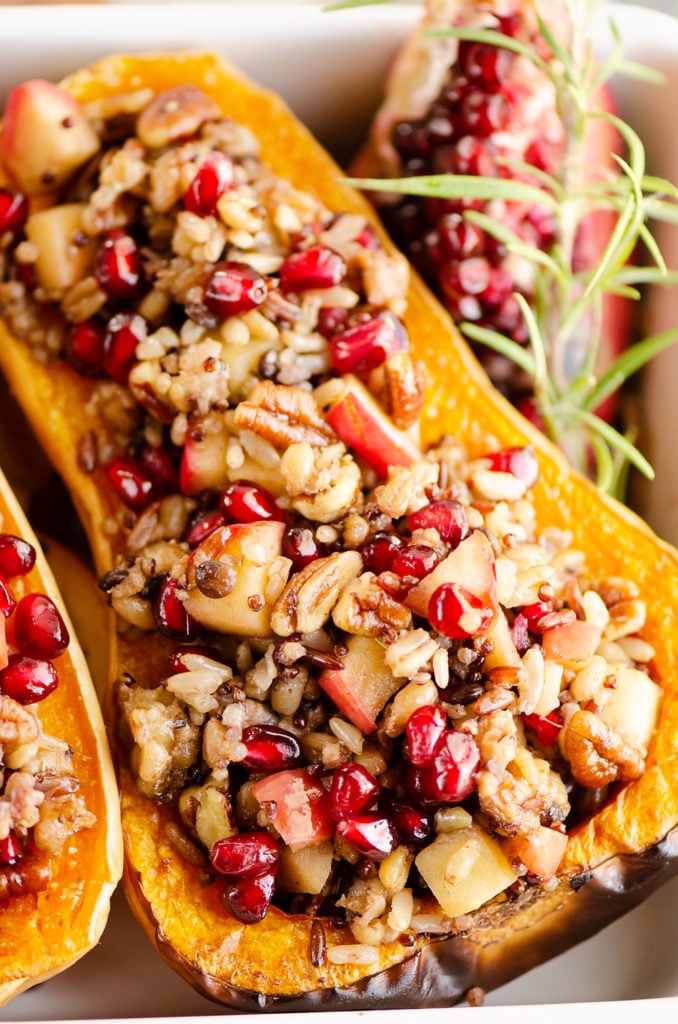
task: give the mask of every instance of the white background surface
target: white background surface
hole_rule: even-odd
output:
[[[118,49],[200,46],[220,49],[265,84],[280,90],[297,112],[341,158],[350,153],[376,102],[384,71],[413,14],[405,8],[375,7],[338,14],[321,13],[318,4],[271,4],[264,18],[259,4],[240,5],[222,1],[220,5],[168,5],[160,18],[157,5],[135,6],[135,10],[94,6],[66,8],[0,7],[0,94],[14,83],[32,76],[57,77],[100,55]],[[615,925],[575,949],[489,995],[486,1007],[452,1011],[463,1019],[471,1012],[476,1022],[550,1021],[559,1024],[582,1012],[588,1021],[596,1012],[617,1024],[678,1023],[678,955],[677,951],[678,883],[676,879]],[[202,998],[160,961],[117,893],[111,919],[100,946],[68,972],[18,998],[0,1012],[0,1020],[14,1021],[113,1018],[196,1018],[223,1014],[223,1008]],[[664,68],[672,80],[665,89],[625,85],[620,92],[624,112],[642,131],[654,169],[678,181],[678,147],[670,141],[678,135],[672,100],[678,93],[678,22],[646,10],[624,6],[615,15],[625,37],[627,54]],[[412,1020],[409,1011],[372,1011],[370,1024],[398,1024]],[[663,295],[651,315],[658,322],[675,313]],[[333,1024],[345,1024],[365,1018],[365,1014],[334,1013]],[[435,1024],[449,1019],[449,1011],[427,1010],[427,1024]],[[675,0],[652,0],[671,9]],[[278,1015],[280,1024],[293,1015]]]

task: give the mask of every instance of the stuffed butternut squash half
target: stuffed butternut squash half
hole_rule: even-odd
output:
[[[677,555],[627,510],[600,496],[495,392],[444,313],[384,235],[368,203],[341,183],[339,170],[283,105],[210,53],[183,52],[110,57],[56,85],[37,80],[18,86],[7,102],[0,154],[5,169],[1,364],[36,433],[71,489],[116,619],[112,672],[105,705],[122,796],[126,891],[132,907],[162,956],[198,990],[238,1009],[447,1005],[461,1000],[472,986],[490,989],[584,938],[639,902],[676,869],[678,705],[674,613],[678,595]]]
[[[98,700],[82,653],[46,559],[6,479],[0,474],[0,813],[0,1006],[21,992],[69,967],[97,943],[107,921],[111,895],[122,873],[122,849],[117,788]]]

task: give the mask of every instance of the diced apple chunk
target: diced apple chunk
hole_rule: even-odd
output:
[[[517,877],[499,843],[475,825],[441,834],[417,855],[415,864],[427,885],[445,913],[451,917],[470,913],[513,884]]]
[[[189,433],[183,447],[179,476],[182,493],[188,495],[195,494],[205,489],[223,487],[228,481],[228,469],[226,460],[228,448],[228,435],[225,426],[220,429],[205,430],[201,435]]]
[[[298,893],[317,894],[321,892],[329,878],[333,862],[333,844],[329,839],[319,843],[293,849],[287,846],[281,846],[277,885],[289,893]]]
[[[607,699],[599,715],[608,724],[624,736],[635,746],[645,751],[655,729],[662,693],[662,689],[644,673],[632,667],[621,667],[614,670],[615,687],[606,690]]]
[[[2,135],[0,142],[0,159],[16,183],[29,194],[51,191],[61,186],[81,167],[99,151],[101,143],[99,137],[85,116],[79,103],[59,86],[47,81],[35,79],[18,86],[10,92],[5,108]]]
[[[330,815],[329,794],[321,781],[311,776],[305,768],[276,772],[257,781],[251,786],[251,793],[261,805],[266,805],[271,822],[287,846],[297,848],[321,843],[332,838],[334,831],[334,821]]]
[[[491,606],[496,606],[496,582],[494,553],[487,536],[479,530],[475,530],[463,541],[407,594],[405,602],[416,615],[427,617],[430,597],[438,587],[445,583],[456,583],[475,596]]]
[[[88,275],[93,264],[95,254],[93,244],[83,229],[82,220],[85,203],[66,203],[35,212],[29,216],[26,225],[26,235],[37,251],[35,268],[39,284],[49,291],[69,288]]]
[[[260,521],[248,524],[237,524],[220,527],[208,536],[191,554],[188,566],[188,586],[184,606],[191,616],[209,629],[229,634],[248,636],[266,636],[270,634],[270,619],[271,609],[285,584],[291,563],[282,557],[282,541],[285,525],[278,521]],[[216,576],[220,573],[219,565],[235,573],[230,590],[219,596],[219,583],[215,582],[215,596],[208,596],[209,588],[201,578],[208,569],[200,568],[206,563],[213,563]]]
[[[577,620],[545,630],[542,636],[542,641],[545,657],[562,665],[567,668],[577,669],[588,663],[599,646],[602,634],[602,628],[592,622],[577,619]]]
[[[342,659],[341,669],[324,669],[319,678],[319,684],[345,716],[365,734],[373,732],[376,728],[377,717],[391,697],[406,683],[406,679],[395,677],[385,662],[385,651],[382,645],[372,637],[352,635],[347,639],[347,653]]]
[[[517,859],[521,861],[530,873],[543,881],[547,881],[556,874],[567,845],[567,835],[554,829],[539,825],[532,835],[506,839],[503,844],[503,849],[509,860]]]

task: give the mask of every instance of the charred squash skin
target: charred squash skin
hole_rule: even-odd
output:
[[[652,673],[665,692],[644,776],[623,788],[602,810],[572,830],[556,888],[549,892],[529,891],[517,899],[498,899],[475,913],[467,933],[382,946],[377,964],[313,966],[310,954],[312,920],[271,909],[260,923],[243,926],[224,909],[218,884],[204,885],[197,870],[185,862],[168,841],[166,830],[174,812],[141,796],[126,764],[126,756],[113,740],[121,794],[125,855],[124,882],[129,902],[159,953],[200,992],[237,1010],[447,1006],[463,999],[470,986],[492,989],[593,934],[637,904],[678,871],[678,637],[671,621],[678,599],[678,555],[626,509],[603,496],[570,470],[560,454],[496,393],[440,306],[414,277],[404,319],[417,354],[429,370],[429,389],[421,428],[425,445],[447,433],[461,439],[473,454],[486,450],[489,442],[502,446],[532,443],[539,456],[542,476],[534,491],[538,522],[573,531],[574,544],[586,554],[591,572],[633,578],[647,602],[646,638],[656,650]],[[316,192],[329,208],[360,211],[381,231],[367,202],[340,184],[340,171],[277,97],[259,89],[210,53],[177,53],[110,57],[69,77],[64,84],[79,100],[88,101],[143,86],[158,93],[189,80],[213,97],[227,114],[253,129],[261,141],[262,155],[277,174]],[[89,428],[101,429],[86,404],[93,385],[61,361],[47,370],[34,364],[27,349],[1,329],[0,363],[39,440],[66,482],[85,525],[98,571],[110,570],[122,540],[100,528],[118,504],[100,468],[87,475],[78,465],[78,438]],[[166,642],[153,635],[135,639],[116,636],[110,678],[115,679],[123,668],[143,684],[166,654]],[[351,936],[325,920],[328,942],[350,942]],[[114,734],[113,697],[110,689],[104,710]]]
[[[51,858],[51,881],[45,891],[12,897],[0,903],[0,1006],[27,989],[63,971],[94,947],[100,938],[108,918],[110,898],[122,874],[122,848],[117,787],[99,704],[89,671],[47,560],[4,475],[0,472],[0,515],[3,532],[20,536],[36,547],[36,564],[29,574],[15,581],[15,595],[37,591],[47,594],[59,606],[72,638],[68,648],[56,663],[60,684],[36,709],[46,733],[68,741],[74,751],[74,768],[87,809],[96,815],[96,824],[70,837],[63,851]]]

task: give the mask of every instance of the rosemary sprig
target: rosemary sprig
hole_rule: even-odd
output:
[[[532,61],[552,84],[568,141],[559,178],[516,163],[516,171],[529,171],[533,184],[515,180],[444,174],[390,179],[345,178],[357,188],[426,197],[528,202],[552,210],[559,224],[559,240],[550,252],[539,251],[485,213],[467,209],[463,215],[533,266],[536,284],[532,307],[518,294],[530,341],[525,348],[498,332],[468,322],[458,325],[467,338],[505,355],[532,379],[536,405],[546,431],[580,470],[591,473],[601,488],[616,493],[629,464],[651,479],[654,471],[632,440],[597,415],[595,410],[650,360],[678,339],[678,329],[644,339],[628,347],[602,375],[596,372],[601,336],[601,306],[605,295],[621,295],[637,301],[646,285],[678,283],[678,274],[668,270],[649,226],[656,219],[678,224],[678,188],[673,183],[646,173],[644,147],[638,134],[619,117],[596,110],[591,98],[615,76],[624,75],[651,82],[663,81],[660,74],[625,58],[618,30],[610,24],[612,47],[602,61],[595,58],[592,41],[592,20],[601,0],[563,0],[571,18],[572,34],[569,47],[564,48],[542,21],[539,30],[555,57],[547,62],[530,46],[490,29],[455,27],[428,30],[430,34],[503,47]],[[617,157],[618,173],[600,181],[586,181],[582,171],[585,160],[585,137],[594,118],[610,122],[625,142],[626,158]],[[585,270],[572,269],[576,230],[583,215],[595,210],[613,211],[617,221],[597,265]],[[347,0],[332,7],[356,7],[385,0]],[[630,261],[640,248],[647,256],[642,266]]]

